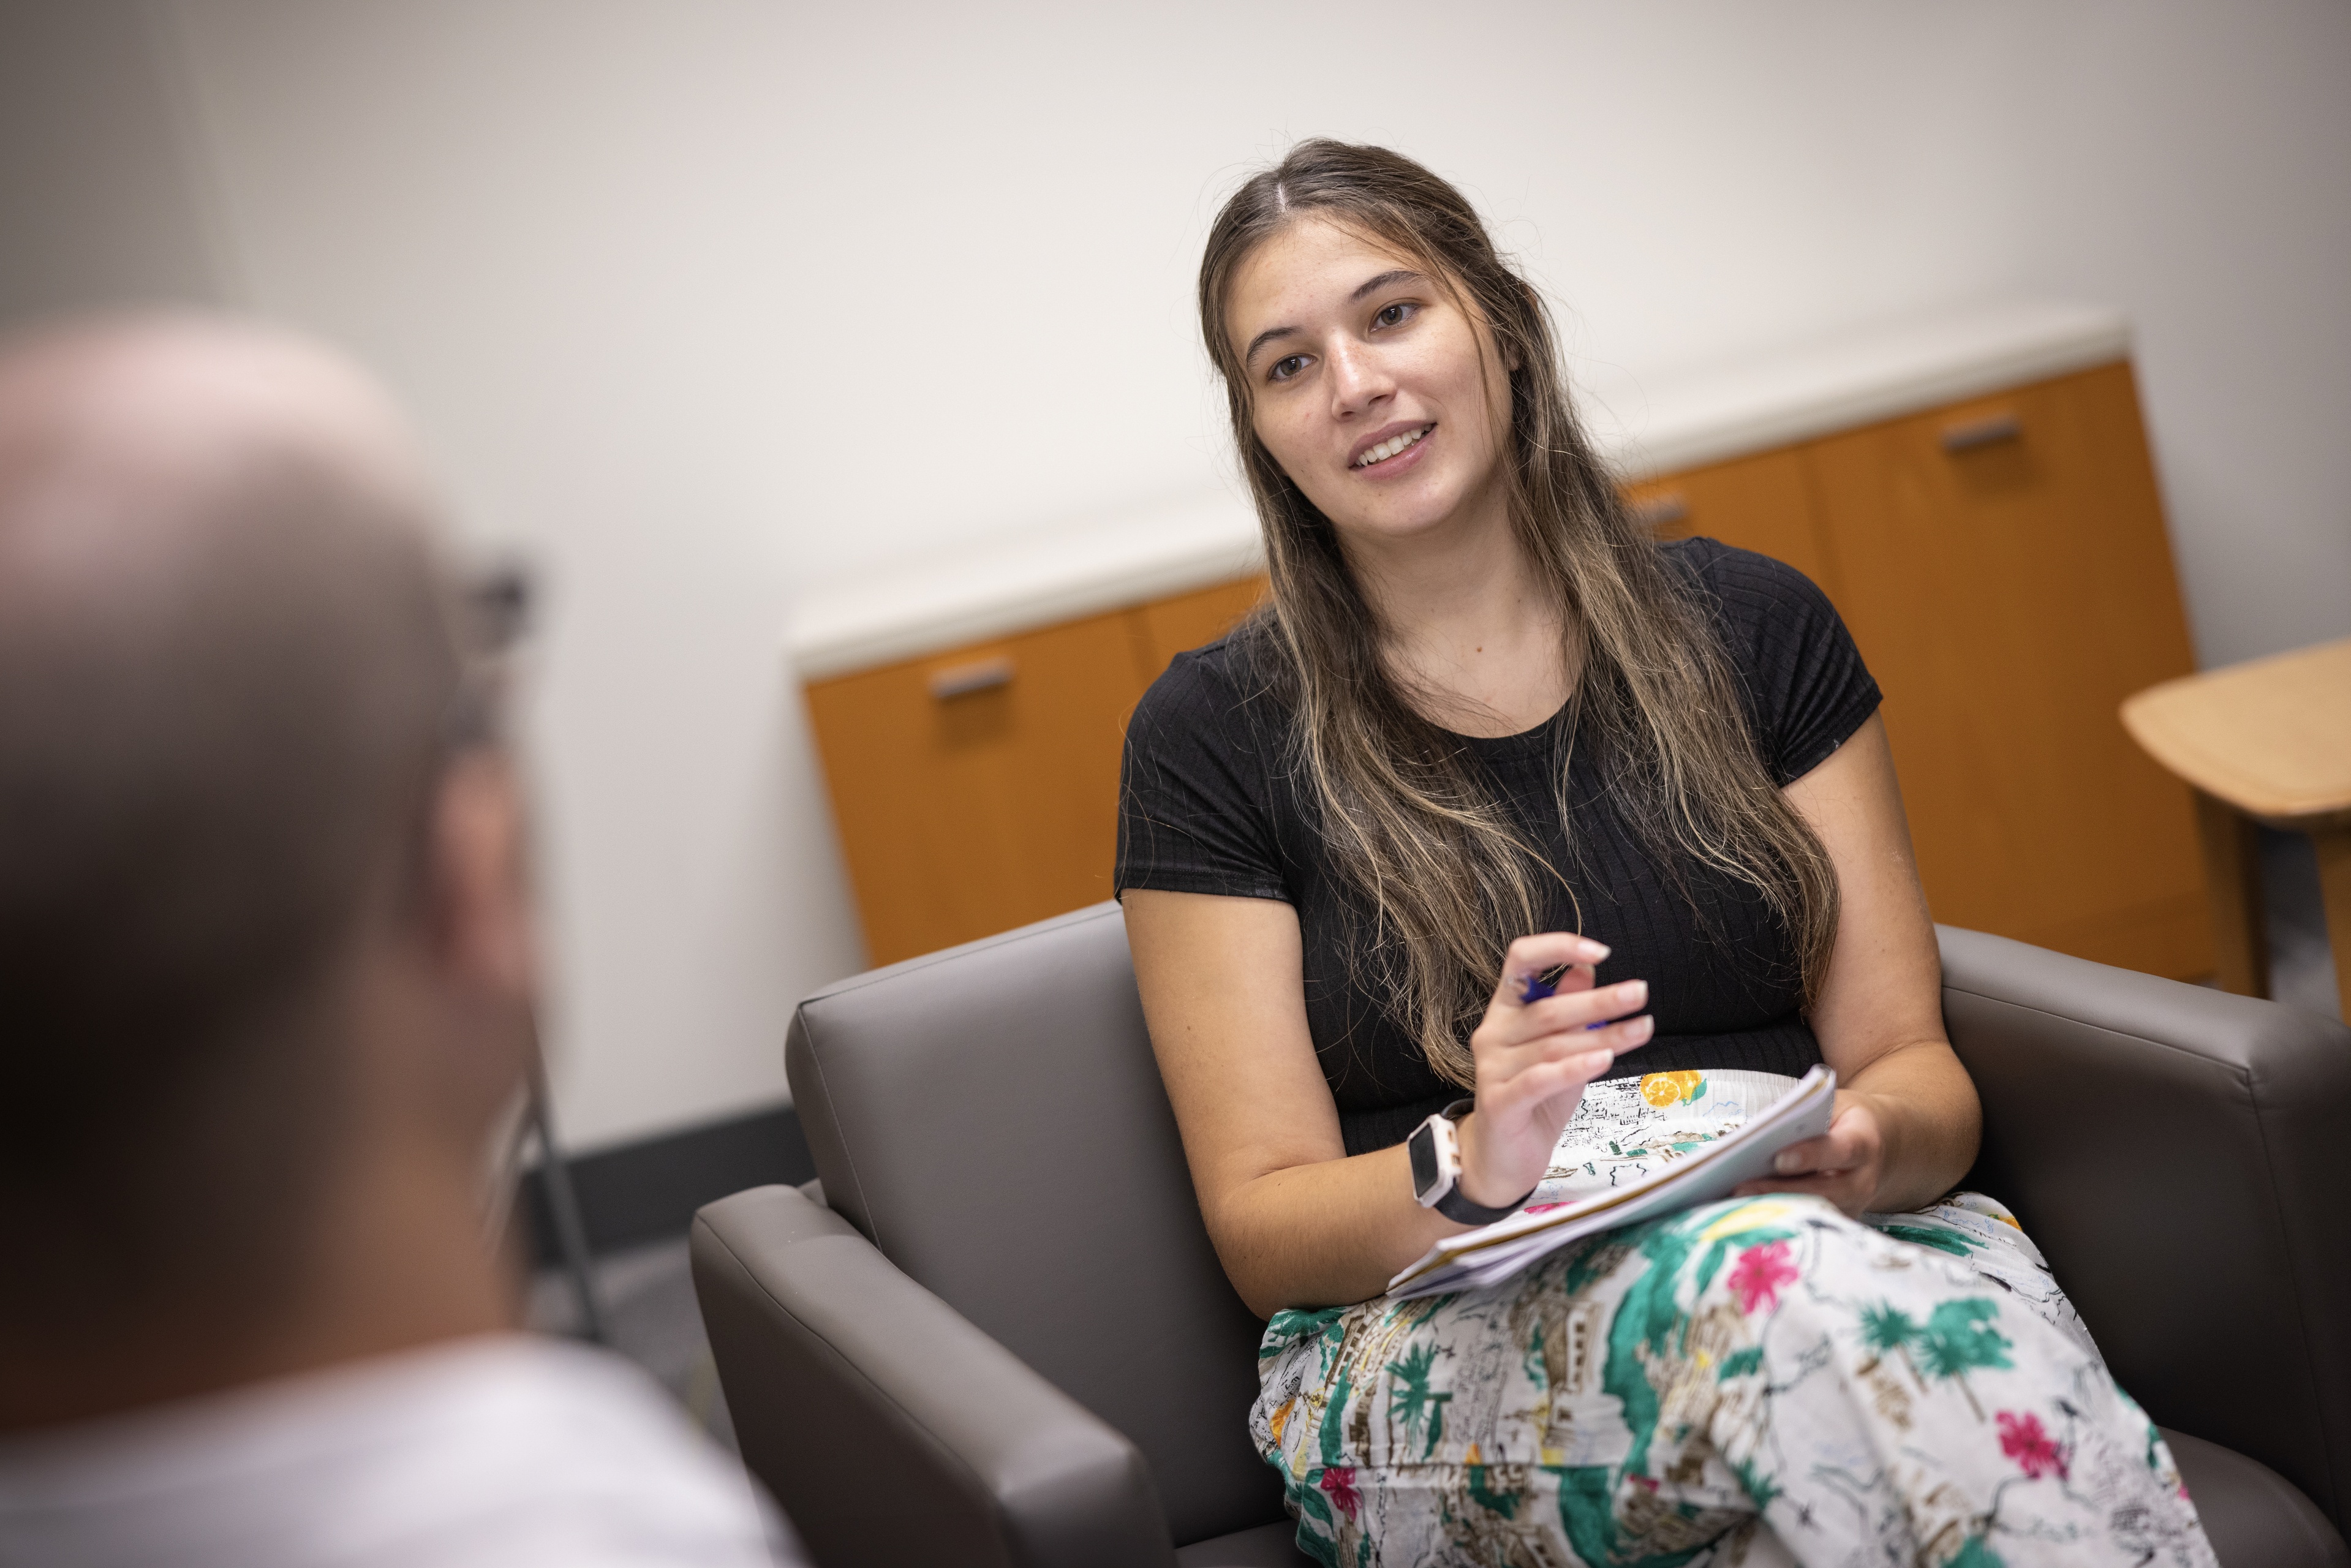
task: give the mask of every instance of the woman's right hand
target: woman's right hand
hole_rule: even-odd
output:
[[[1647,982],[1636,979],[1596,988],[1594,966],[1609,955],[1607,946],[1576,934],[1552,933],[1519,938],[1509,948],[1496,992],[1471,1041],[1476,1071],[1475,1109],[1459,1128],[1462,1193],[1473,1202],[1497,1207],[1517,1201],[1541,1182],[1561,1132],[1576,1109],[1585,1085],[1609,1070],[1616,1055],[1647,1042],[1655,1030],[1651,1016],[1624,1017],[1647,1005]],[[1567,965],[1552,995],[1526,1001],[1530,980]]]

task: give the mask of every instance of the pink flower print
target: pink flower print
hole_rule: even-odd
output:
[[[1776,1307],[1779,1291],[1799,1279],[1799,1270],[1789,1255],[1789,1242],[1781,1240],[1744,1250],[1731,1272],[1729,1282],[1743,1313],[1751,1315],[1760,1305],[1766,1310]]]
[[[1320,1488],[1328,1494],[1343,1515],[1351,1521],[1355,1519],[1360,1503],[1360,1497],[1355,1486],[1353,1469],[1349,1467],[1332,1467],[1323,1470],[1319,1482]]]
[[[2062,1480],[2068,1479],[2068,1453],[2047,1434],[2036,1414],[2002,1411],[1995,1415],[2002,1454],[2017,1462],[2029,1479],[2040,1479],[2043,1474],[2053,1473]]]

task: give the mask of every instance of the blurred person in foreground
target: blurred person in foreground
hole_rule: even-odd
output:
[[[793,1561],[788,1530],[646,1378],[614,1357],[516,1332],[517,1282],[486,1235],[486,1153],[528,1070],[537,970],[517,778],[496,735],[459,598],[435,551],[429,492],[396,416],[359,373],[310,344],[254,327],[177,316],[71,325],[0,353],[0,1564],[76,1565],[761,1564]]]

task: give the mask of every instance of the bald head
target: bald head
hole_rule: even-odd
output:
[[[162,317],[66,328],[0,353],[0,1249],[47,1266],[0,1270],[0,1323],[86,1314],[221,1271],[266,1268],[335,1129],[345,1068],[333,1043],[338,975],[369,921],[392,918],[460,674],[446,591],[434,564],[423,482],[396,418],[364,377],[324,350],[278,332],[211,319]]]
[[[9,609],[66,594],[76,615],[133,612],[142,601],[188,597],[208,557],[284,526],[283,513],[324,507],[326,515],[306,530],[311,548],[422,547],[425,507],[418,466],[390,406],[351,367],[308,341],[265,329],[193,316],[121,319],[51,331],[0,354],[0,596]]]

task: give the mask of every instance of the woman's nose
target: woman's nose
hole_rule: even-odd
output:
[[[1331,350],[1328,360],[1334,413],[1343,415],[1356,413],[1375,404],[1395,390],[1377,355],[1356,344],[1343,343]]]

